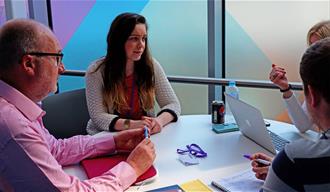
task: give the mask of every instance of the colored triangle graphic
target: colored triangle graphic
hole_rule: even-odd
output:
[[[65,47],[68,42],[77,29],[80,25],[80,24],[95,4],[96,0],[68,0],[62,1],[64,0],[59,0],[57,1],[51,1],[53,24],[53,26],[54,32],[58,38],[63,48],[64,47]]]

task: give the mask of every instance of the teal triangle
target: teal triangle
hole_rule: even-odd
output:
[[[225,30],[226,38],[226,78],[251,79],[262,79],[260,80],[268,79],[268,72],[270,71],[272,62],[266,55],[258,46],[251,37],[251,35],[259,35],[257,34],[248,34],[242,27],[235,19],[231,14],[226,11],[226,32]]]

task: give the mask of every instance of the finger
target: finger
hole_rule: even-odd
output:
[[[143,124],[149,127],[151,127],[152,121],[149,119],[145,119],[144,121],[143,119]]]
[[[258,163],[255,161],[251,161],[251,166],[254,167],[258,167]]]
[[[274,67],[273,70],[279,71],[283,71],[284,73],[285,69],[281,67]]]
[[[281,80],[283,77],[283,75],[279,75],[281,74],[277,75],[278,76],[274,77],[273,82],[277,82]]]
[[[148,118],[147,118],[142,121],[147,122],[151,123],[152,121],[152,119]]]
[[[147,146],[152,144],[151,140],[149,139],[151,138],[145,138],[143,141],[146,146],[147,144]]]
[[[151,119],[151,117],[147,116],[142,116],[142,119]]]
[[[254,159],[260,158],[261,154],[262,153],[255,153],[251,155],[251,159],[253,160]]]

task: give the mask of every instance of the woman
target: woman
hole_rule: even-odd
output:
[[[288,109],[289,116],[294,124],[300,132],[304,132],[308,130],[313,130],[318,131],[317,125],[314,125],[309,114],[307,110],[306,104],[305,100],[302,105],[301,105],[293,93],[287,79],[285,69],[275,65],[273,65],[270,73],[269,78],[274,84],[278,86],[283,94],[283,98]],[[330,36],[330,20],[326,20],[318,23],[313,26],[309,31],[307,35],[307,41],[309,46],[317,41],[325,38]],[[259,166],[258,162],[252,161],[252,169],[255,173],[256,177],[260,179],[265,180],[269,170],[269,166]],[[266,160],[272,162],[273,158],[265,154],[261,153],[254,153],[251,158],[254,159],[261,159]],[[288,116],[288,113],[281,116]]]
[[[286,72],[284,68],[277,66],[273,64],[272,69],[270,73],[269,78],[274,84],[278,86],[283,94],[283,98],[289,112],[281,114],[279,119],[291,123],[288,117],[288,113],[289,113],[290,118],[295,126],[297,127],[300,132],[304,132],[308,130],[317,130],[316,126],[312,122],[310,117],[307,111],[305,101],[301,106],[297,99],[293,93],[289,84],[286,76]],[[309,46],[318,40],[323,39],[330,36],[330,20],[326,20],[318,23],[313,26],[309,31],[307,35],[307,42]]]
[[[127,129],[141,128],[148,127],[151,134],[160,132],[163,127],[169,123],[177,121],[181,111],[179,102],[161,66],[156,60],[152,58],[148,49],[147,26],[146,20],[143,16],[133,13],[124,13],[117,16],[111,25],[107,38],[107,52],[106,56],[92,63],[86,74],[86,91],[87,103],[91,119],[88,123],[86,131],[90,134],[94,134],[101,131],[119,131]],[[155,118],[154,112],[155,99],[160,107],[160,111]]]

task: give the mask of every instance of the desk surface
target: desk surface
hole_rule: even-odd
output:
[[[170,185],[183,183],[195,179],[199,179],[212,188],[210,184],[212,180],[217,180],[224,177],[229,176],[237,172],[250,168],[250,162],[241,156],[244,154],[251,154],[257,152],[263,152],[272,156],[272,154],[252,141],[242,135],[239,131],[227,133],[217,134],[212,131],[211,115],[186,115],[180,117],[178,122],[170,124],[163,129],[161,133],[152,136],[151,139],[154,142],[157,156],[154,164],[158,171],[158,177],[154,182],[146,184],[140,187],[136,186],[129,187],[129,191],[135,191],[138,189],[141,191],[149,190]],[[176,148],[183,148],[190,143],[195,143],[208,153],[208,157],[200,160],[198,165],[186,166],[179,162]],[[270,120],[266,120],[271,123],[269,129],[289,139],[299,134],[297,130],[293,125],[281,122]],[[66,172],[70,174],[76,175],[81,179],[87,179],[81,167],[74,166],[66,167]]]

